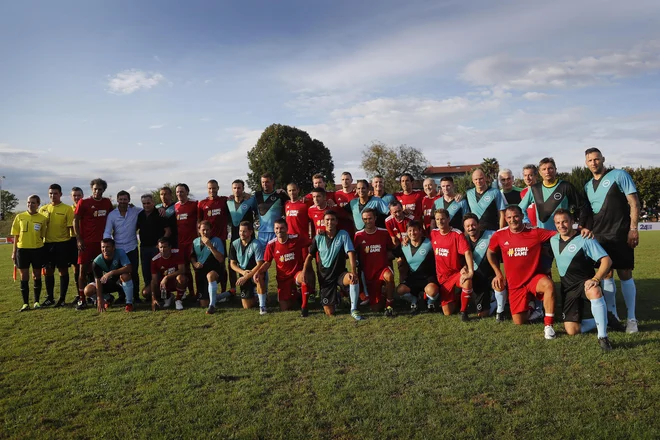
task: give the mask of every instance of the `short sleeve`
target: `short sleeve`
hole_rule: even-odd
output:
[[[636,187],[630,175],[626,172],[620,169],[617,175],[616,182],[621,190],[625,195],[629,195],[637,192]]]
[[[312,240],[309,251],[310,255],[315,256],[318,254],[318,250],[317,237],[319,237],[318,235]]]
[[[232,261],[238,261],[236,249],[233,242],[230,244],[229,259]]]
[[[216,250],[218,250],[221,254],[225,255],[224,244],[218,237],[213,237],[211,240]]]
[[[124,251],[118,250],[116,251],[119,252],[119,261],[122,267],[124,267],[130,265],[131,263],[127,255]]]
[[[502,211],[506,209],[507,204],[505,199],[501,192],[496,190],[497,191],[493,191],[497,194],[496,195],[498,210]]]
[[[92,268],[94,275],[95,278],[98,279],[102,277],[103,275],[103,271],[100,266],[98,266],[94,261],[92,265],[93,266]]]
[[[542,242],[546,242],[550,240],[553,236],[557,234],[557,231],[553,231],[541,228],[536,228],[535,230],[537,231],[537,235],[541,240]]]
[[[260,241],[256,240],[252,241],[255,242],[255,259],[257,262],[260,261],[264,261],[264,249],[263,245]]]
[[[266,246],[264,254],[264,261],[269,262],[273,260],[273,253],[274,243],[268,243]]]
[[[466,238],[462,233],[457,233],[458,237],[457,239],[458,249],[459,253],[463,255],[468,251],[471,250]]]
[[[20,235],[20,224],[19,215],[15,216],[17,217],[14,217],[11,229],[11,235],[18,236]]]
[[[491,238],[489,242],[488,249],[493,252],[497,252],[500,249],[498,240],[499,236],[499,232],[496,232]]]
[[[392,250],[393,255],[398,258],[402,258],[404,257],[401,246],[400,245],[395,247]]]
[[[597,262],[604,257],[608,256],[607,252],[604,249],[596,240],[592,239],[585,239],[584,244],[584,250],[587,256],[595,262]]]
[[[344,230],[342,235],[344,252],[347,254],[350,252],[354,252],[355,250],[352,242],[348,234]]]

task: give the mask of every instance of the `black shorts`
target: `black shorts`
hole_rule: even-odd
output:
[[[74,237],[67,242],[68,244],[67,254],[68,256],[68,261],[70,265],[76,265],[78,260],[78,252],[77,239]]]
[[[338,277],[329,279],[319,279],[319,292],[321,300],[322,305],[325,306],[335,305],[339,304],[341,297],[338,293],[337,287],[343,288],[343,280],[347,274],[347,272],[342,272]]]
[[[123,286],[122,288],[120,277],[113,277],[108,279],[106,283],[102,284],[103,295],[114,293],[119,293],[124,296]],[[96,280],[92,285],[96,286]]]
[[[44,266],[50,268],[66,268],[69,266],[70,256],[70,245],[69,241],[63,242],[47,243],[44,245],[45,255]]]
[[[211,255],[208,260],[204,264],[202,268],[194,270],[196,285],[197,289],[197,293],[202,300],[209,300],[208,283],[207,276],[211,271],[215,271],[219,275],[222,269],[221,264],[214,258]]]
[[[561,292],[563,305],[562,310],[562,317],[564,322],[580,322],[584,319],[585,305],[586,304],[590,303],[586,296],[583,282],[564,288],[562,285]],[[586,310],[590,310],[589,306]]]
[[[417,278],[409,276],[400,284],[407,286],[410,290],[410,294],[417,295],[424,294],[426,286],[432,283],[438,286],[440,285],[435,276],[431,276],[424,278]]]
[[[27,269],[31,266],[40,270],[43,266],[44,260],[44,248],[31,249],[19,248],[18,247],[16,255],[16,264],[19,269]]]
[[[253,298],[255,292],[256,286],[256,285],[253,280],[254,279],[251,279],[247,281],[241,286],[240,287],[240,295],[241,299],[249,299]],[[208,296],[208,291],[207,294]]]
[[[598,242],[605,250],[612,260],[612,269],[634,269],[634,249],[628,245],[627,240],[597,238]]]
[[[490,310],[490,306],[492,294],[491,280],[478,273],[475,273],[472,280],[473,284],[473,299],[475,303],[477,312],[480,312]]]

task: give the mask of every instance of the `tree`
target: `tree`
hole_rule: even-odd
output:
[[[294,127],[278,124],[273,124],[266,128],[254,147],[247,153],[250,172],[248,172],[247,185],[255,191],[261,188],[260,179],[262,174],[268,172],[273,174],[277,186],[283,186],[292,182],[297,184],[303,194],[312,191],[312,176],[317,173],[323,174],[328,182],[334,182],[334,164],[330,150],[319,140],[311,138],[307,132]]]
[[[500,168],[498,160],[495,158],[484,158],[480,166],[486,176],[488,183],[491,184],[494,182],[498,182],[498,176]]]
[[[20,203],[16,196],[12,193],[8,191],[4,190],[0,190],[1,203],[0,204],[0,214],[2,214],[3,220],[7,215],[11,214],[16,207]]]
[[[631,176],[635,184],[638,191],[638,196],[643,207],[650,209],[655,209],[660,201],[660,168],[656,167],[646,168],[641,167],[636,169],[630,168],[624,168]]]
[[[411,173],[415,179],[419,179],[423,177],[424,171],[429,165],[428,161],[420,150],[403,144],[397,147],[390,147],[378,141],[373,141],[362,153],[362,160],[361,165],[369,178],[379,175],[383,176],[385,183],[385,188],[387,192],[394,192],[400,189],[398,182],[399,177],[404,173]]]
[[[155,206],[162,203],[160,196],[160,188],[165,187],[169,187],[171,190],[174,203],[178,201],[176,194],[176,188],[177,184],[174,184],[167,182],[156,189],[151,191],[151,192]],[[189,193],[189,198],[193,198],[192,192]],[[134,200],[133,203],[137,203]]]
[[[563,172],[557,174],[558,178],[562,180],[566,181],[572,184],[583,198],[586,198],[586,194],[584,190],[584,186],[593,176],[590,170],[586,167],[581,167],[577,166],[572,169],[570,173]]]

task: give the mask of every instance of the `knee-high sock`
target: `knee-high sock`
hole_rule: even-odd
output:
[[[70,278],[68,271],[63,275],[60,275],[60,295],[59,300],[64,301],[65,300],[68,289]]]
[[[42,282],[41,278],[34,280],[34,290],[35,302],[39,302],[39,300],[42,288]]]
[[[258,294],[258,299],[260,308],[261,307],[266,307],[267,299],[267,294]]]
[[[20,283],[20,288],[23,301],[24,305],[29,303],[29,282],[26,280],[21,280]]]
[[[591,319],[583,319],[581,322],[581,333],[587,333],[596,328],[597,328],[596,320],[593,318],[589,318]]]
[[[494,291],[495,299],[496,297],[497,307],[497,313],[503,313],[504,311],[505,305],[507,300],[508,294],[507,290],[506,289],[502,291]]]
[[[616,307],[616,286],[614,278],[610,278],[601,280],[601,286],[604,298],[607,306],[607,310],[613,314],[618,317]]]
[[[604,297],[599,298],[590,300],[592,313],[595,321],[598,333],[598,338],[602,338],[607,337],[607,307]]]
[[[624,299],[627,309],[627,319],[632,320],[636,320],[635,307],[636,309],[636,286],[632,277],[628,280],[621,280],[621,288]]]
[[[359,284],[350,284],[349,289],[349,293],[351,304],[351,311],[357,310],[357,308],[359,301]]]
[[[308,299],[309,295],[308,286],[306,283],[302,283],[301,287],[302,299],[302,303],[301,308],[306,309],[308,306]]]
[[[54,290],[55,282],[54,275],[46,275],[45,278],[45,284],[47,296],[48,299],[53,300],[54,298]]]
[[[461,293],[461,305],[460,312],[464,313],[465,311],[466,313],[467,309],[472,292],[472,289],[469,290],[463,289]]]
[[[126,299],[126,304],[131,304],[133,303],[134,291],[133,292],[134,284],[132,279],[121,283],[122,284],[122,288],[124,292]]]
[[[439,293],[432,297],[427,295],[427,305],[430,305],[435,304],[436,300],[440,297],[440,294]]]
[[[211,306],[215,307],[217,298],[217,293],[218,283],[215,281],[211,281],[213,282],[208,283],[208,291],[209,295],[210,305]]]
[[[414,295],[410,293],[406,293],[402,295],[402,298],[406,301],[412,304],[417,304],[418,299],[417,296]]]

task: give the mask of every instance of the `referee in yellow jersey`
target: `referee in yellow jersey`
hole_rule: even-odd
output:
[[[38,212],[40,201],[39,195],[30,195],[27,204],[28,210],[17,215],[14,219],[11,230],[14,240],[12,255],[12,259],[20,271],[21,292],[24,303],[20,311],[29,310],[29,290],[28,283],[30,266],[32,266],[35,302],[33,308],[36,309],[41,307],[39,301],[42,286],[41,275],[41,269],[43,265],[43,249],[48,219]]]

